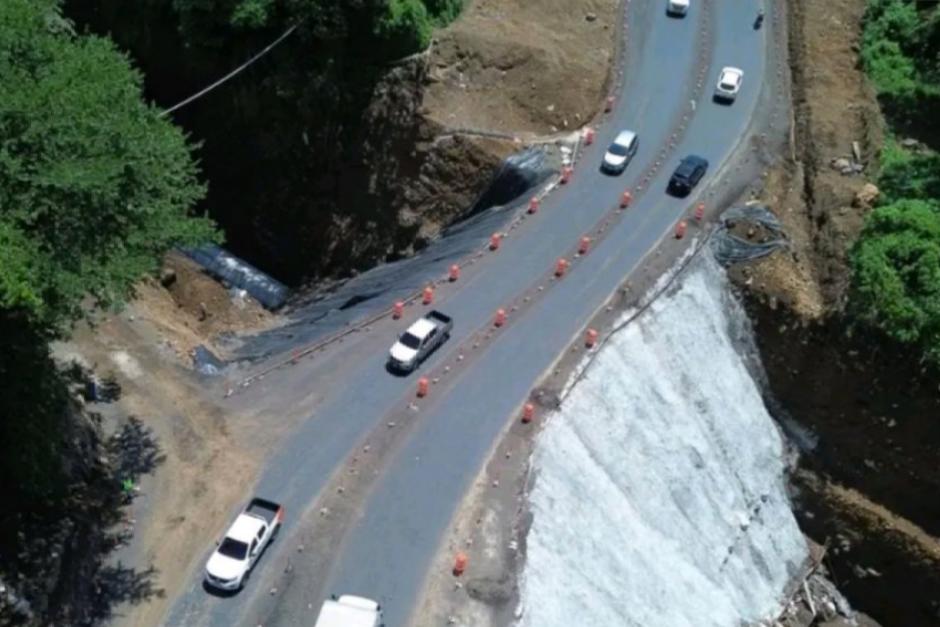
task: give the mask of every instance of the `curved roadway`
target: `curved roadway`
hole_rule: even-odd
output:
[[[751,28],[757,6],[720,0],[698,0],[684,20],[665,17],[662,1],[628,3],[627,79],[615,109],[597,129],[597,143],[584,151],[571,182],[546,198],[538,214],[528,217],[507,239],[502,249],[468,268],[458,283],[440,290],[435,306],[455,316],[453,338],[422,366],[422,372],[440,372],[445,363],[454,369],[422,405],[404,444],[398,447],[370,488],[359,513],[322,576],[328,581],[324,591],[295,590],[269,597],[269,586],[296,543],[291,540],[317,519],[300,515],[313,505],[335,471],[372,430],[385,424],[391,412],[412,402],[416,377],[395,378],[384,371],[384,356],[393,334],[405,324],[384,320],[304,367],[303,381],[340,377],[344,384],[323,392],[324,402],[290,436],[267,464],[254,492],[285,504],[289,514],[279,541],[263,556],[247,588],[237,596],[222,599],[203,592],[200,572],[193,573],[190,586],[172,607],[167,625],[312,625],[324,592],[353,593],[377,599],[385,606],[387,627],[406,625],[417,601],[426,572],[459,503],[503,427],[545,371],[582,330],[584,324],[682,216],[696,197],[678,199],[664,194],[666,183],[680,156],[693,152],[708,158],[712,165],[699,190],[716,175],[745,137],[759,100],[766,60],[768,21],[762,31]],[[557,257],[569,254],[581,234],[592,232],[606,219],[624,189],[636,188],[646,174],[652,177],[629,209],[614,220],[590,253],[573,263],[568,275],[557,282],[549,279]],[[639,131],[640,149],[622,177],[608,177],[596,169],[605,146],[622,127]],[[710,95],[719,69],[726,64],[743,68],[746,78],[734,106],[713,105]],[[253,394],[282,394],[285,386],[298,384],[297,378],[274,373],[254,390]],[[519,306],[507,326],[494,335],[485,331],[497,307]],[[292,556],[293,570],[321,568]],[[464,362],[456,357],[472,350],[473,344],[480,346],[473,358]],[[409,320],[424,313],[418,306],[409,310]],[[672,142],[677,144],[664,161],[663,150]],[[693,89],[702,71],[703,90]]]

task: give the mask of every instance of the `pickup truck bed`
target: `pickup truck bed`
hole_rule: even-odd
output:
[[[282,518],[283,508],[274,502],[259,498],[253,498],[244,513],[263,519],[268,524],[272,523],[277,519]]]
[[[452,326],[452,318],[436,310],[431,310],[425,317],[439,323],[445,332],[449,331]]]

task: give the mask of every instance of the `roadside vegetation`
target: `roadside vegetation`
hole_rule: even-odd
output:
[[[131,294],[135,282],[158,267],[161,257],[172,247],[220,240],[213,222],[192,212],[205,193],[191,144],[184,134],[142,98],[143,77],[107,38],[76,35],[70,23],[62,17],[58,0],[4,0],[0,5],[0,205],[0,380],[0,470],[5,481],[0,518],[7,532],[0,541],[0,624],[39,621],[50,610],[49,624],[78,624],[89,616],[54,576],[92,575],[85,588],[97,587],[96,596],[114,590],[96,577],[105,574],[100,559],[111,542],[104,534],[119,512],[121,479],[135,479],[113,464],[127,447],[108,455],[108,444],[100,439],[93,416],[85,416],[75,398],[88,376],[79,369],[60,370],[50,357],[48,342],[68,336],[72,324],[95,309],[117,306]],[[133,574],[119,573],[119,580],[133,582]],[[98,598],[97,609],[110,605]]]
[[[940,366],[940,155],[937,151],[940,125],[940,6],[910,0],[869,0],[861,54],[863,64],[876,89],[892,135],[882,150],[878,183],[881,193],[879,204],[867,218],[863,231],[851,254],[853,270],[852,310],[863,322],[879,330],[894,340],[917,350],[924,361]]]
[[[76,322],[121,305],[133,292],[135,283],[158,268],[165,253],[176,247],[222,241],[221,230],[205,215],[212,171],[201,172],[205,153],[241,157],[249,170],[235,166],[219,183],[221,189],[244,177],[248,185],[230,190],[250,204],[272,195],[268,178],[286,162],[300,162],[296,142],[319,148],[329,161],[341,131],[371,89],[380,67],[428,47],[432,31],[457,17],[464,0],[144,0],[130,4],[123,0],[3,0],[0,4],[0,334],[0,467],[5,483],[0,520],[7,532],[0,541],[0,625],[94,624],[107,616],[114,603],[154,595],[149,574],[107,565],[106,556],[120,539],[121,503],[129,486],[160,462],[159,448],[144,425],[132,417],[114,437],[103,439],[98,417],[82,408],[92,374],[79,365],[62,370],[52,359],[49,342],[67,338]],[[170,103],[188,95],[254,53],[294,24],[298,30],[281,57],[272,57],[250,81],[228,86],[223,111],[206,109],[219,133],[202,133],[207,145],[195,141],[154,103],[154,88],[136,66],[157,70],[156,91],[167,84]],[[117,42],[73,21],[83,10],[101,17]],[[291,231],[310,216],[287,212]],[[121,48],[152,53],[132,60]],[[105,393],[117,396],[121,389],[106,385]],[[154,57],[169,61],[157,68]]]
[[[78,29],[112,36],[136,60],[146,75],[146,96],[168,108],[227,74],[296,26],[291,34],[225,86],[172,113],[172,118],[202,143],[199,156],[210,186],[202,205],[225,232],[228,248],[290,285],[383,262],[395,226],[394,213],[387,210],[391,180],[362,185],[371,160],[395,161],[404,157],[377,144],[400,140],[410,148],[414,143],[410,100],[421,85],[423,66],[413,63],[391,87],[383,82],[398,61],[429,48],[434,30],[458,17],[465,0],[116,0],[64,0],[67,16],[75,20]],[[370,224],[384,245],[335,244],[351,231],[364,230]],[[379,113],[369,105],[385,94],[390,110]]]

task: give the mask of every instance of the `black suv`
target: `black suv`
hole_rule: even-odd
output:
[[[694,155],[684,157],[670,179],[668,186],[668,190],[672,195],[683,196],[688,195],[703,177],[707,170],[709,164],[707,160],[701,157]]]

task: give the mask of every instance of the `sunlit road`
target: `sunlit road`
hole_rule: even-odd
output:
[[[431,561],[454,512],[498,434],[544,372],[616,288],[688,210],[695,197],[680,199],[665,195],[666,182],[681,155],[695,152],[712,162],[704,188],[745,139],[758,108],[768,48],[769,20],[761,31],[752,29],[754,12],[726,0],[702,0],[682,20],[665,16],[662,3],[632,2],[628,7],[627,81],[613,111],[597,129],[597,143],[586,149],[571,182],[546,198],[540,210],[513,232],[499,252],[485,257],[454,284],[440,290],[435,306],[455,317],[453,336],[420,370],[426,373],[454,363],[447,382],[433,390],[405,443],[385,463],[321,578],[327,582],[323,590],[292,588],[272,597],[267,584],[293,547],[290,536],[317,519],[300,515],[311,507],[334,472],[367,433],[413,396],[416,376],[401,378],[386,374],[383,359],[393,335],[424,310],[414,307],[403,322],[384,321],[303,367],[306,384],[315,386],[320,376],[343,381],[324,393],[326,401],[269,457],[254,492],[284,504],[289,514],[279,541],[269,549],[242,594],[223,599],[204,592],[199,571],[185,593],[174,602],[167,625],[313,625],[316,607],[328,593],[354,593],[381,601],[389,627],[407,624]],[[630,207],[587,255],[578,260],[562,280],[549,280],[554,263],[610,214],[624,188],[636,189],[658,160],[662,162]],[[622,127],[639,132],[640,149],[623,176],[605,176],[597,168],[605,146]],[[739,66],[745,73],[743,89],[732,107],[711,103],[711,93],[721,66]],[[455,357],[470,349],[498,307],[519,306],[508,325],[488,340],[464,366]],[[274,374],[259,384],[252,394],[278,394],[298,379]],[[294,559],[294,569],[321,567]],[[698,77],[705,77],[701,90],[695,88]]]

